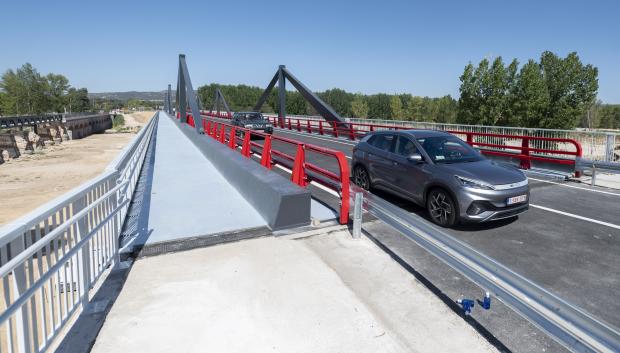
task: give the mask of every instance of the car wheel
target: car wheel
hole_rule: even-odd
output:
[[[366,190],[370,190],[371,187],[370,176],[367,170],[362,166],[356,166],[354,170],[354,183],[362,188]]]
[[[427,198],[427,210],[432,221],[437,224],[443,227],[450,227],[456,224],[457,218],[457,210],[454,201],[448,192],[442,189],[434,189],[429,194]]]

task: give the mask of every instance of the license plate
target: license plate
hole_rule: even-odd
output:
[[[527,195],[521,195],[513,197],[507,199],[507,205],[510,205],[525,202],[527,199]]]

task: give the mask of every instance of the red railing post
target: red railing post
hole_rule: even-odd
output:
[[[529,145],[529,138],[523,138],[522,141],[520,163],[520,167],[523,169],[530,169],[531,165],[530,161],[528,157],[530,156]]]
[[[296,184],[302,187],[306,187],[305,166],[305,152],[304,148],[302,144],[298,144],[293,167],[291,181]]]
[[[271,135],[266,135],[265,140],[263,144],[263,148],[261,154],[261,165],[267,168],[267,169],[271,169]]]
[[[232,126],[230,130],[229,141],[229,147],[234,150],[237,147],[236,142],[236,127],[234,126]]]
[[[301,128],[300,121],[301,120],[297,119],[297,129],[300,133],[301,132]]]
[[[214,122],[213,126],[212,124],[212,135],[210,135],[214,138],[216,138],[217,134],[217,122]]]
[[[322,121],[319,121],[319,134],[322,135],[324,134]]]
[[[338,123],[336,122],[332,122],[332,126],[333,134],[334,137],[338,137]]]
[[[206,122],[205,132],[209,137],[210,135],[211,123],[213,123],[209,120],[207,121]]]
[[[340,171],[341,187],[341,203],[340,216],[339,218],[340,224],[348,224],[350,205],[350,179],[348,163],[345,156],[343,152],[337,152],[336,157],[338,161]]]
[[[355,135],[353,127],[353,124],[349,124],[349,130],[350,138],[351,140],[355,140]]]
[[[291,120],[289,117],[287,120],[288,125],[288,129],[291,130],[292,130]]]
[[[250,148],[250,144],[251,136],[249,130],[245,129],[243,143],[242,148],[242,152],[241,150],[242,155],[246,157],[250,157],[250,152],[251,152]]]
[[[221,126],[219,138],[220,138],[220,142],[224,144],[225,142],[225,124],[222,124]]]
[[[466,133],[467,143],[471,146],[473,146],[474,141],[473,140],[473,135],[470,133]]]
[[[374,130],[374,125],[370,125],[370,132],[373,132]]]
[[[307,131],[308,133],[312,133],[311,125],[310,120],[307,120]]]

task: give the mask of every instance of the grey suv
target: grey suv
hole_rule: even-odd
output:
[[[444,132],[427,130],[404,130],[402,131],[383,131],[371,133],[364,137],[353,150],[352,166],[354,182],[365,189],[377,188],[410,200],[426,208],[432,221],[441,226],[449,227],[460,221],[481,222],[513,217],[527,210],[529,206],[529,186],[527,177],[517,168],[510,165],[499,164],[484,157],[476,150],[455,136]]]

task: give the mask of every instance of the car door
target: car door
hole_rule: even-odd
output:
[[[389,188],[389,183],[386,182],[391,172],[390,166],[390,162],[388,158],[389,151],[391,150],[395,139],[395,135],[390,133],[377,134],[373,140],[370,148],[367,154],[368,165],[373,184],[376,186]]]
[[[423,199],[423,195],[424,187],[431,174],[427,167],[427,163],[423,162],[420,163],[408,160],[408,157],[416,153],[420,153],[417,148],[415,141],[407,136],[403,135],[398,135],[394,143],[394,147],[387,156],[390,163],[392,171],[389,176],[388,181],[394,190],[404,195],[409,198],[419,201]]]

